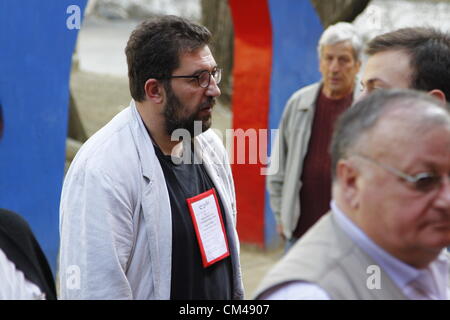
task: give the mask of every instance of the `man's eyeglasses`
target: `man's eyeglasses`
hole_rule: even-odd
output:
[[[210,72],[206,70],[205,70],[196,75],[180,75],[167,77],[167,79],[176,78],[193,78],[197,79],[198,85],[203,88],[207,88],[210,84],[211,76],[213,77],[217,85],[218,84],[219,84],[221,80],[222,69],[218,68]]]
[[[444,176],[437,175],[427,172],[419,173],[413,176],[407,174],[395,168],[368,157],[360,154],[355,155],[370,162],[378,166],[395,175],[404,181],[408,183],[413,186],[416,190],[424,193],[439,189],[442,187]]]

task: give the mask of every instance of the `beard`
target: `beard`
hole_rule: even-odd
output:
[[[166,86],[167,100],[164,112],[165,123],[166,128],[166,132],[170,137],[174,131],[178,129],[182,129],[187,130],[192,138],[197,135],[209,129],[211,125],[211,114],[201,115],[202,110],[206,108],[212,108],[216,102],[215,98],[209,96],[206,102],[198,104],[195,109],[191,114],[186,116],[185,113],[186,107],[181,102],[171,89],[170,84]],[[199,122],[201,123],[201,130],[198,130]]]

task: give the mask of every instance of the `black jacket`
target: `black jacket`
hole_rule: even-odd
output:
[[[0,209],[0,247],[10,261],[14,263],[17,269],[23,272],[26,279],[38,286],[42,292],[46,294],[46,298],[52,300],[56,299],[56,292],[55,285],[52,273],[45,256],[33,234],[27,222],[20,216],[12,212],[6,210]]]

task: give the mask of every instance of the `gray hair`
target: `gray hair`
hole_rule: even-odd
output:
[[[407,89],[393,89],[391,90],[377,90],[345,111],[338,119],[336,123],[334,132],[330,147],[332,166],[332,175],[334,180],[336,176],[336,167],[339,160],[348,157],[351,152],[365,136],[387,112],[403,108],[407,108],[411,110],[412,115],[417,114],[417,121],[422,125],[432,125],[443,124],[450,125],[450,109],[448,105],[443,106],[443,102],[436,99],[424,93],[418,91]],[[430,105],[440,109],[442,112],[433,113],[432,116],[426,116],[418,111],[424,110],[424,105]]]
[[[323,46],[328,45],[333,45],[340,42],[349,41],[354,51],[354,56],[357,61],[361,61],[361,55],[363,47],[363,42],[360,35],[352,24],[345,22],[340,22],[335,24],[328,27],[323,33],[321,37],[317,48],[319,57],[321,57]]]

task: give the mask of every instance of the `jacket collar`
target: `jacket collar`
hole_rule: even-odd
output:
[[[148,161],[148,159],[152,159],[156,157],[156,156],[153,144],[141,117],[136,107],[135,101],[133,99],[130,104],[131,113],[132,121],[132,125],[131,129],[134,140],[136,144],[137,150],[142,168],[142,175],[150,180],[152,180],[155,162],[153,161]]]
[[[319,95],[322,84],[323,83],[319,82],[309,86],[309,90],[305,90],[298,106],[298,110],[309,110],[314,108],[318,95]]]

